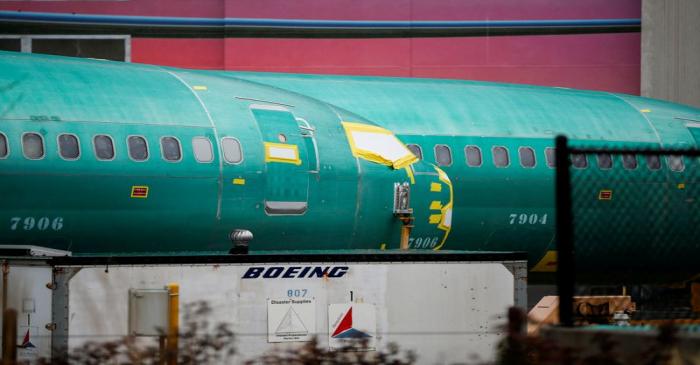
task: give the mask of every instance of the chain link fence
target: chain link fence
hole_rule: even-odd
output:
[[[682,323],[700,323],[700,294],[698,281],[700,270],[700,150],[671,150],[641,146],[632,148],[612,145],[581,148],[569,146],[566,138],[558,137],[557,142],[557,211],[558,283],[561,321],[565,325],[589,323],[657,324],[670,320]]]

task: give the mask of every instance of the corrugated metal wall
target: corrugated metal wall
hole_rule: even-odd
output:
[[[700,107],[700,0],[643,0],[642,33],[642,64],[641,91],[643,96],[653,97]]]

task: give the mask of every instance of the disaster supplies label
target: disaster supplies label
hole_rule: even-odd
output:
[[[310,341],[315,334],[316,328],[315,298],[301,298],[297,299],[286,298],[282,299],[268,299],[267,303],[268,325],[268,342],[272,343],[285,342],[301,342]]]

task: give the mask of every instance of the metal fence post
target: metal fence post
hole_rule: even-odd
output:
[[[169,315],[166,348],[167,365],[176,365],[178,360],[179,324],[179,283],[169,283],[167,287],[169,294],[168,311]]]
[[[12,365],[16,364],[17,356],[17,311],[13,309],[5,309],[3,313],[3,320],[2,333],[3,337],[2,346],[2,365]]]
[[[52,301],[51,305],[52,315],[52,323],[47,327],[51,329],[51,359],[53,363],[68,363],[69,309],[69,297],[70,291],[69,282],[72,277],[80,271],[80,268],[58,267],[53,267],[53,282],[50,287],[52,290]]]
[[[573,302],[575,278],[573,233],[572,194],[571,190],[570,161],[568,141],[565,136],[560,135],[555,138],[556,189],[556,233],[557,261],[557,290],[559,298],[559,317],[561,325],[567,327],[573,327]]]

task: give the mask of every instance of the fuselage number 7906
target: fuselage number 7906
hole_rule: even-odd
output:
[[[50,229],[54,231],[59,231],[63,229],[63,217],[53,217],[55,218],[43,217],[38,218],[32,217],[12,217],[10,220],[10,230],[14,231],[17,230],[23,230],[28,231],[35,230],[44,231]]]

